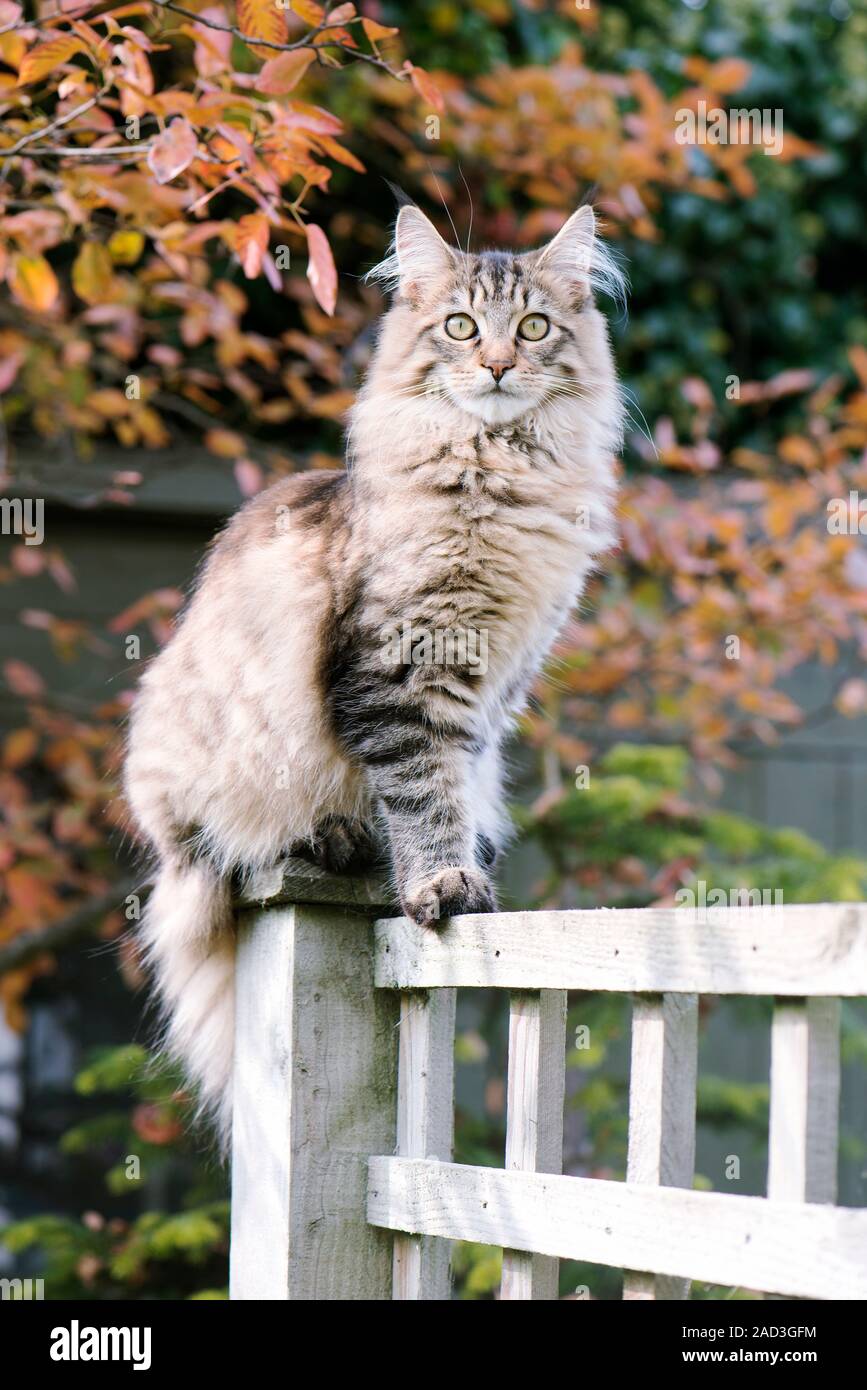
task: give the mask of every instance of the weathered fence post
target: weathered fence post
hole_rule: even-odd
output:
[[[295,860],[249,886],[241,903],[237,956],[230,1294],[234,1300],[384,1300],[392,1297],[392,1238],[366,1223],[367,1157],[395,1151],[399,999],[392,992],[373,989],[372,924],[377,910],[390,904],[390,893],[378,879],[337,878]]]

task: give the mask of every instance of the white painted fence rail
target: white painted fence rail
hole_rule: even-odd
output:
[[[392,906],[387,887],[378,879],[339,879],[294,862],[248,890],[239,920],[232,1193],[231,1297],[239,1300],[444,1300],[450,1297],[449,1252],[453,1239],[500,1245],[504,1252],[500,1298],[555,1300],[560,1258],[623,1268],[625,1299],[688,1299],[691,1279],[800,1298],[867,1299],[867,1211],[836,1207],[840,996],[867,995],[867,905],[510,913],[454,919],[436,933],[380,914]],[[762,1198],[693,1190],[698,1000],[701,994],[773,995],[768,1195]],[[625,992],[633,997],[627,1181],[561,1176],[567,993],[568,989]],[[452,1163],[455,996],[458,987],[497,987],[510,991],[506,1150],[503,1170]]]

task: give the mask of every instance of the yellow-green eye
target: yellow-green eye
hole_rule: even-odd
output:
[[[543,314],[529,314],[518,324],[518,333],[522,338],[532,341],[538,341],[542,339],[548,334],[550,325],[548,320]]]
[[[459,313],[449,316],[445,322],[445,332],[452,338],[458,340],[467,340],[475,336],[478,332],[477,325],[471,317],[465,314]]]

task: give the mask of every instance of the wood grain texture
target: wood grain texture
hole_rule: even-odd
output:
[[[451,1160],[453,1146],[454,1120],[454,1055],[456,992],[452,990],[407,993],[401,996],[397,1128],[397,1153],[401,1156]],[[393,1298],[398,1301],[445,1301],[451,1297],[450,1242],[432,1237],[397,1234],[394,1241]]]
[[[531,1251],[621,1268],[638,1269],[725,1285],[738,1285],[808,1299],[867,1299],[867,1211],[815,1205],[773,1202],[767,1199],[571,1177],[445,1164],[422,1160],[376,1157],[369,1161],[368,1218],[374,1225]]]
[[[851,996],[867,994],[867,904],[829,904],[762,908],[593,910],[456,917],[435,933],[401,919],[376,924],[376,984],[394,988],[470,987],[545,988],[661,993]]]
[[[629,1096],[629,1124],[627,1182],[640,1185],[692,1188],[694,1174],[697,1065],[698,996],[667,994],[660,996],[637,996],[633,1002]],[[624,1271],[624,1300],[674,1300],[689,1298],[689,1280],[630,1270]]]
[[[815,998],[808,1000],[788,1000],[775,1003],[772,1028],[768,1182],[768,1197],[777,1200],[831,1203],[836,1201],[840,1081],[840,1000]]]
[[[391,1238],[368,1225],[365,1218],[366,1160],[370,1154],[394,1152],[397,1097],[398,998],[373,988],[371,923],[362,916],[339,908],[293,906],[248,915],[239,930],[236,1000],[235,1089],[232,1168],[231,1296],[235,1300],[377,1300],[391,1297]]]
[[[510,1003],[507,1098],[506,1169],[554,1173],[562,1172],[567,992],[563,990],[513,993]],[[504,1253],[500,1297],[502,1301],[534,1300],[554,1301],[559,1294],[559,1260],[550,1256],[506,1249]]]
[[[363,875],[345,875],[330,873],[304,860],[287,857],[270,868],[257,872],[245,883],[237,897],[237,905],[242,908],[272,906],[295,903],[329,904],[349,906],[361,909],[392,908],[398,902],[386,868]]]

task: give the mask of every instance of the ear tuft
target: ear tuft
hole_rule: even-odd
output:
[[[455,271],[456,263],[455,254],[439,234],[431,221],[414,203],[407,202],[399,210],[395,227],[394,243],[389,256],[367,274],[366,279],[378,281],[389,289],[399,289],[401,295],[411,303],[417,303]]]
[[[535,268],[577,289],[579,298],[587,298],[592,291],[606,292],[621,305],[625,307],[626,277],[608,248],[596,234],[596,220],[592,207],[585,205],[572,214],[550,243],[537,254]]]

